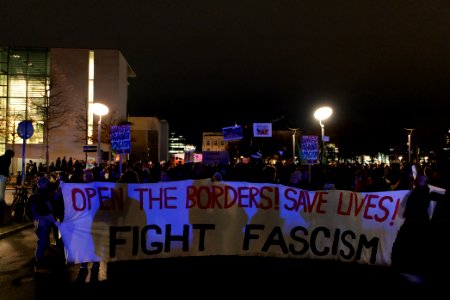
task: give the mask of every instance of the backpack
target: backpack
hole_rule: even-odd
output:
[[[49,206],[49,202],[50,200],[45,194],[39,193],[35,193],[30,196],[28,201],[31,213],[34,219],[38,216],[45,216],[51,213],[52,213],[52,211]]]

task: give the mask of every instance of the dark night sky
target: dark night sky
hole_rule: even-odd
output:
[[[237,1],[183,0],[163,1],[110,1],[2,0],[0,8],[0,45],[97,48],[119,48],[138,76],[129,82],[129,115],[154,116],[167,119],[172,130],[185,135],[191,142],[199,143],[202,131],[220,131],[222,127],[257,122],[273,122],[274,129],[300,128],[303,134],[320,134],[320,125],[312,116],[315,108],[323,104],[333,106],[334,114],[326,123],[326,134],[343,147],[369,150],[395,144],[406,147],[407,136],[404,128],[415,128],[413,142],[422,145],[436,142],[450,127],[450,4],[447,0],[401,1],[392,0],[290,1],[243,0]]]

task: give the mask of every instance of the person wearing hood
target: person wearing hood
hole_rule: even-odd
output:
[[[44,175],[37,180],[37,191],[29,197],[32,218],[35,226],[35,233],[37,237],[37,241],[35,255],[35,271],[38,272],[45,270],[45,252],[50,246],[50,235],[52,228],[55,224],[58,225],[58,222],[54,215],[52,205],[53,193],[51,184],[48,178]]]

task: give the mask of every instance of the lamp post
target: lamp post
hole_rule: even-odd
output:
[[[98,125],[98,132],[97,151],[97,162],[100,167],[101,157],[101,130],[102,116],[108,114],[109,112],[109,108],[105,105],[101,103],[93,103],[92,107],[93,111],[94,114],[99,116]]]
[[[408,135],[408,143],[407,141],[408,149],[408,162],[410,165],[411,161],[411,139],[412,133],[414,129],[403,128],[407,131]]]
[[[13,109],[13,114],[11,115],[14,126],[17,122],[18,119],[23,119],[23,116],[20,114],[16,114],[15,109]],[[12,162],[12,173],[16,175],[18,159],[13,159]],[[12,148],[15,152],[16,134],[17,134],[16,130],[13,130],[12,133]]]
[[[296,164],[295,154],[296,134],[297,130],[299,130],[299,128],[288,128],[293,131],[292,139],[292,143],[293,159],[293,164]]]
[[[320,161],[322,165],[324,162],[323,155],[324,157],[324,141],[325,127],[322,121],[330,117],[332,113],[332,109],[329,107],[322,107],[317,109],[314,113],[314,117],[318,120],[321,127],[321,148]]]

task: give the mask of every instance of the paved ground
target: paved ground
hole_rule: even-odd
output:
[[[253,257],[231,257],[178,258],[114,263],[102,267],[106,269],[106,278],[92,279],[89,273],[81,283],[77,281],[78,266],[69,266],[65,286],[74,296],[86,293],[107,297],[127,297],[134,294],[145,295],[150,298],[159,295],[170,297],[193,297],[197,298],[236,297],[266,298],[270,295],[280,297],[308,295],[322,298],[330,296],[349,299],[359,299],[369,297],[389,297],[394,295],[411,296],[426,295],[432,298],[439,293],[435,286],[428,283],[417,283],[409,282],[388,268],[326,261]]]
[[[146,298],[159,297],[193,297],[203,299],[209,299],[219,297],[248,297],[252,299],[274,297],[280,297],[308,295],[323,298],[330,296],[349,299],[400,296],[417,296],[421,295],[433,298],[443,292],[442,285],[443,281],[435,281],[413,282],[395,272],[392,268],[324,260],[286,259],[258,257],[224,256],[198,257],[187,257],[102,263],[99,274],[94,274],[90,271],[80,278],[79,265],[66,265],[61,253],[54,249],[48,257],[51,273],[36,274],[39,290],[48,298],[46,291],[57,286],[62,288],[64,295],[78,299],[86,295],[109,298],[141,296]]]
[[[439,285],[430,282],[416,283],[407,281],[389,267],[372,266],[331,261],[230,256],[192,257],[141,260],[110,263],[102,263],[99,273],[95,277],[91,270],[80,278],[79,265],[66,265],[63,249],[53,246],[46,254],[47,268],[41,272],[35,273],[33,281],[33,297],[20,299],[81,299],[85,298],[92,299],[98,297],[102,299],[169,297],[192,297],[203,299],[230,297],[247,297],[251,299],[279,297],[302,297],[306,295],[322,298],[329,297],[344,297],[348,299],[356,299],[378,297],[422,295],[433,298],[438,296],[441,290]],[[33,227],[21,230],[32,236]],[[19,278],[17,284],[25,283],[19,282],[30,278]],[[28,257],[29,264],[27,268],[32,269],[31,261]],[[30,246],[33,247],[34,241],[30,240]],[[14,297],[7,299],[19,299]]]
[[[8,220],[5,225],[0,225],[0,238],[2,238],[21,230],[25,228],[33,226],[33,222],[17,222],[13,220]],[[8,186],[6,190],[5,197],[5,201],[8,206],[11,206],[13,199],[14,187],[10,186]]]

